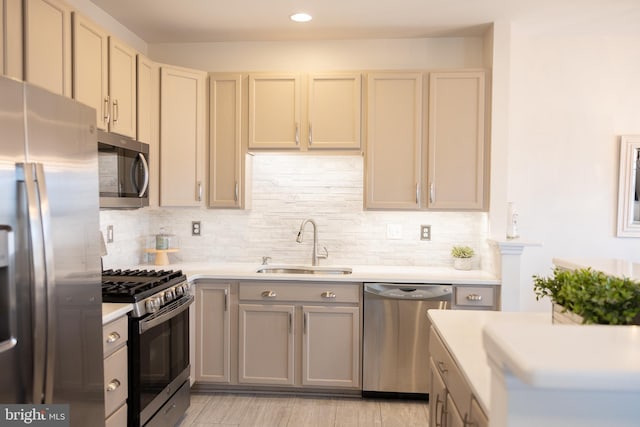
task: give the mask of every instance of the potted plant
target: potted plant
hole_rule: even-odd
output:
[[[590,269],[567,270],[555,268],[551,277],[543,277],[534,275],[534,290],[537,300],[547,297],[551,299],[553,306],[553,323],[573,323],[621,325],[640,324],[640,283],[628,278],[612,276]]]
[[[469,246],[455,245],[451,250],[451,255],[454,261],[453,265],[455,269],[460,270],[471,270],[472,266],[472,257],[474,256],[475,252],[473,248]]]

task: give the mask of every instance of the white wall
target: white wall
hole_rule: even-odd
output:
[[[605,4],[602,9],[574,18],[551,17],[543,22],[526,21],[513,23],[510,38],[510,79],[508,160],[506,166],[507,198],[514,201],[519,208],[521,235],[544,243],[541,249],[525,250],[521,298],[521,307],[525,309],[537,308],[531,292],[531,274],[550,274],[552,257],[621,258],[640,261],[640,239],[615,237],[619,151],[619,136],[623,134],[640,134],[640,10],[636,1],[635,6],[616,14]]]

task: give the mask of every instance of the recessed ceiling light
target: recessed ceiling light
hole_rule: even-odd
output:
[[[295,22],[308,22],[312,20],[312,16],[306,13],[296,13],[292,15],[291,14],[290,19]]]

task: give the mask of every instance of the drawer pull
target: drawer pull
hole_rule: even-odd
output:
[[[119,340],[121,337],[119,333],[114,331],[109,334],[106,340],[107,345],[108,344],[111,344]]]
[[[437,364],[438,370],[443,374],[447,373],[448,371],[444,362],[440,361],[438,361]]]
[[[326,291],[322,293],[321,292],[321,297],[324,298],[330,299],[334,299],[336,298],[336,294],[334,292],[330,291]]]
[[[468,295],[467,295],[466,299],[470,301],[482,301],[482,296],[477,294],[470,294]]]
[[[116,390],[121,384],[119,380],[115,379],[114,379],[110,382],[109,382],[106,388],[107,393],[108,392],[112,392]]]
[[[270,290],[266,290],[261,293],[262,297],[267,298],[273,298],[277,297],[277,294],[274,292]]]

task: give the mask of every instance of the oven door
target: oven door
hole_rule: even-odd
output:
[[[189,305],[195,300],[191,294],[173,302],[156,313],[137,319],[132,318],[130,324],[130,345],[131,349],[129,372],[129,425],[138,427],[147,424],[150,420],[185,382],[189,380]]]

